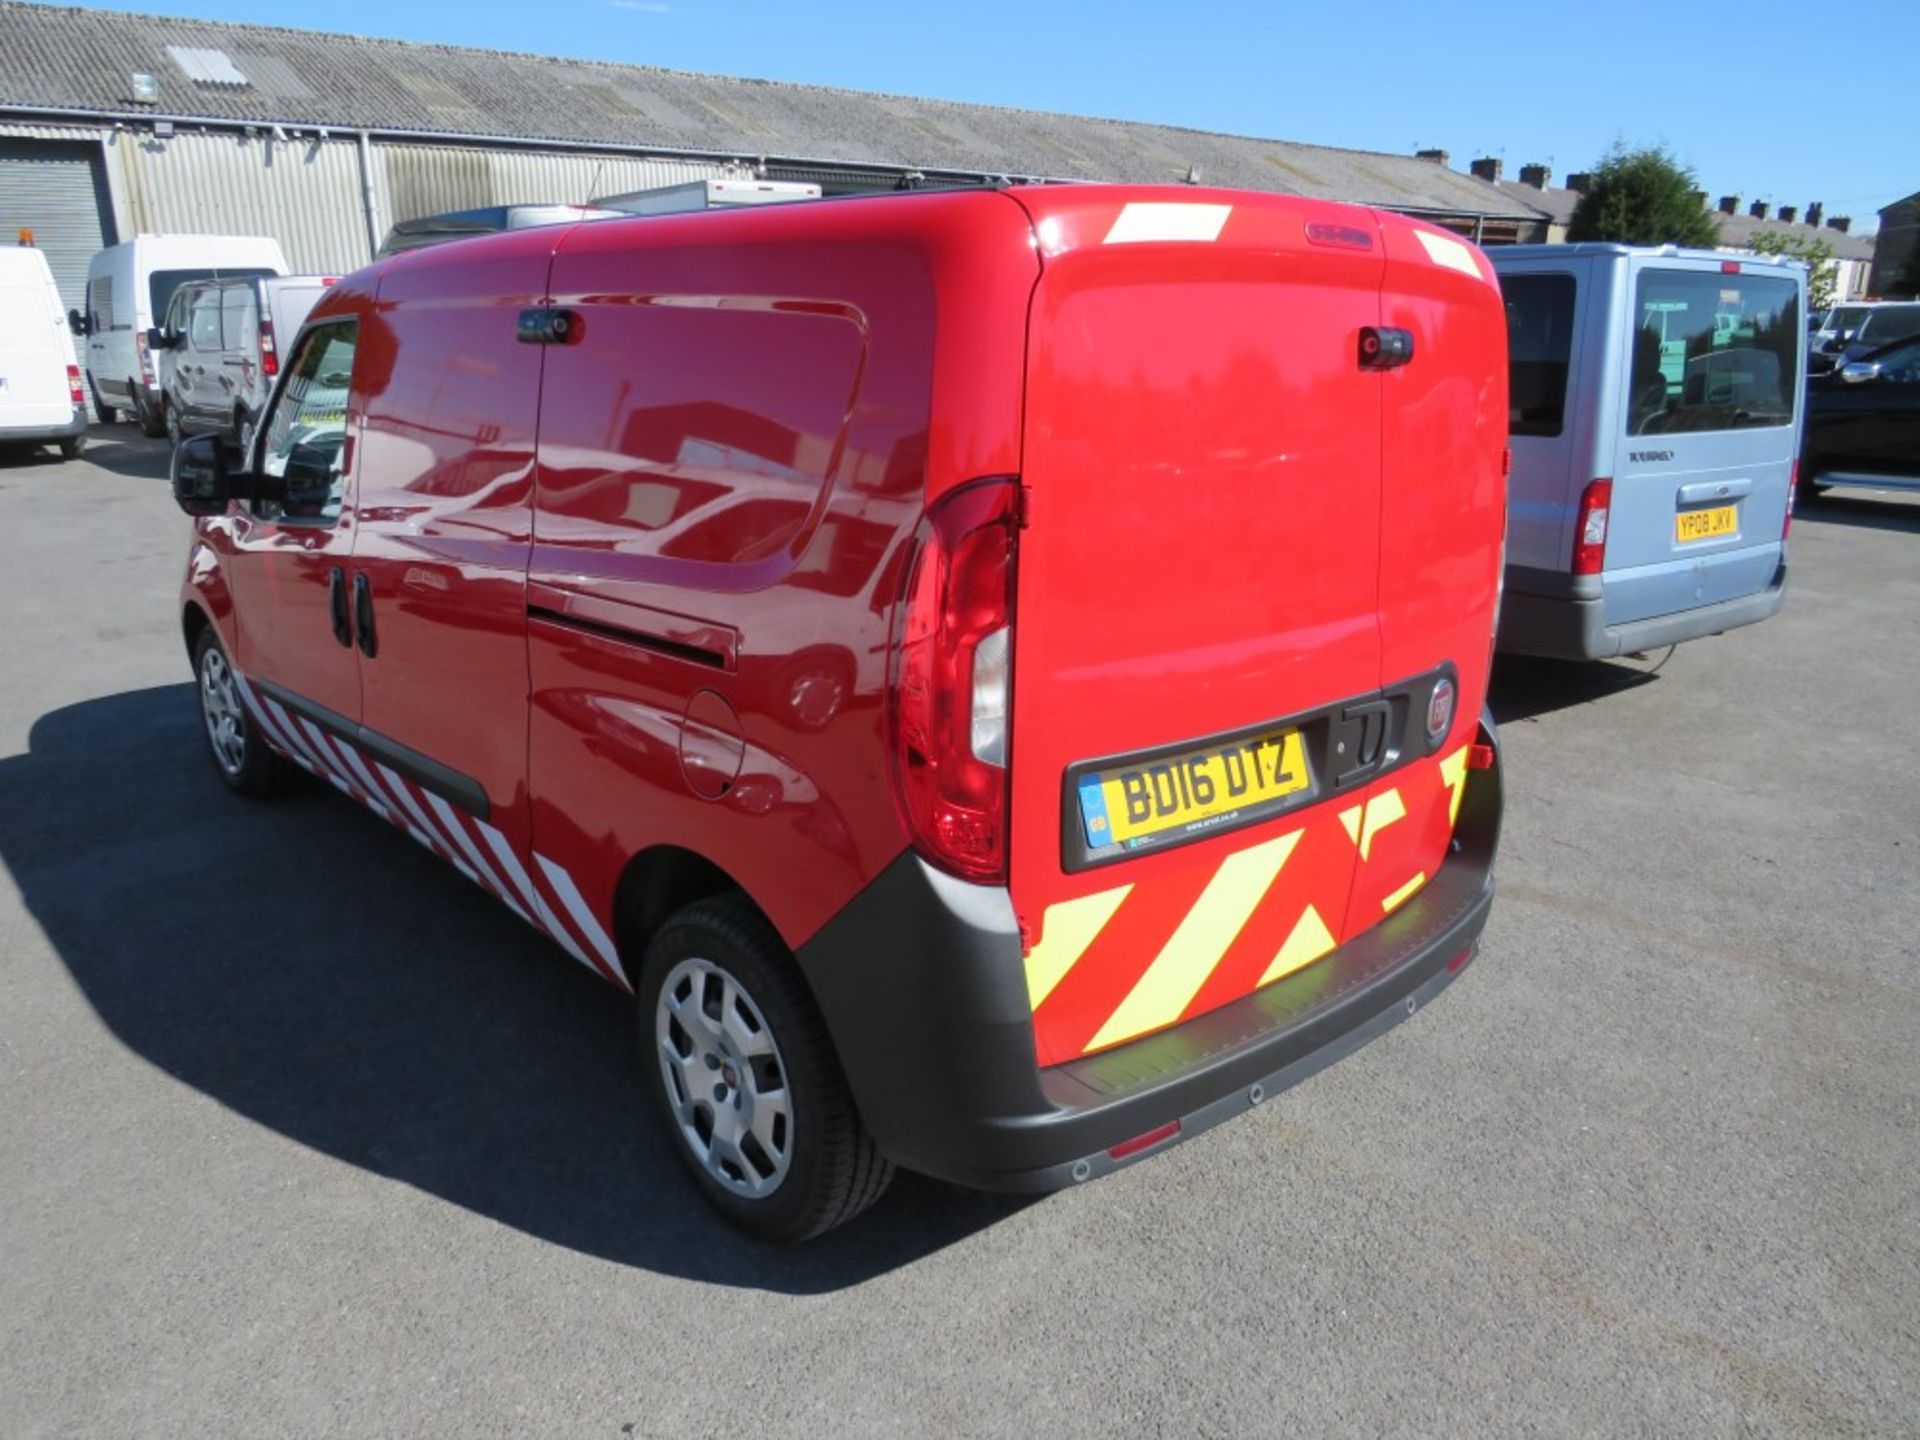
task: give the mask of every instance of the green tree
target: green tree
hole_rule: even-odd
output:
[[[1711,248],[1718,244],[1717,225],[1696,197],[1697,181],[1694,173],[1659,146],[1630,149],[1618,144],[1594,169],[1592,184],[1572,215],[1567,236],[1571,241],[1596,240],[1643,244],[1673,244]]]
[[[1834,303],[1837,277],[1837,266],[1831,245],[1821,238],[1805,239],[1762,230],[1753,235],[1746,247],[1761,255],[1780,256],[1800,261],[1808,267],[1808,303],[1811,310],[1825,310]]]

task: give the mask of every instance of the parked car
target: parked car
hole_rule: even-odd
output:
[[[0,248],[0,446],[53,444],[69,459],[81,452],[86,434],[85,402],[72,336],[48,262],[40,250],[26,245]]]
[[[288,266],[277,242],[269,238],[213,235],[143,235],[97,252],[89,266],[86,313],[71,312],[73,330],[86,336],[85,366],[97,414],[103,423],[112,423],[120,410],[127,410],[148,435],[165,433],[157,358],[150,347],[150,330],[167,314],[175,288],[190,281],[286,274]]]
[[[1868,352],[1920,333],[1920,302],[1899,301],[1841,305],[1829,312],[1825,325],[1814,335],[1810,374],[1828,373]]]
[[[1505,595],[1498,642],[1503,651],[1581,659],[1607,658],[1711,635],[1771,617],[1783,604],[1787,571],[1785,549],[1801,411],[1805,270],[1792,262],[1726,258],[1714,252],[1587,243],[1502,247],[1491,254],[1504,294],[1509,326],[1512,473]]]
[[[1833,485],[1861,485],[1891,489],[1920,489],[1920,339],[1918,335],[1869,352],[1832,374],[1809,381],[1801,479],[1811,494],[1820,494]]]
[[[979,1187],[1045,1191],[1108,1173],[1247,1109],[1426,1005],[1472,958],[1489,907],[1501,777],[1486,695],[1504,513],[1505,326],[1486,257],[1456,236],[1392,213],[1220,189],[1058,186],[909,194],[529,229],[394,257],[339,283],[314,308],[245,457],[204,436],[175,450],[174,493],[195,522],[180,610],[213,761],[229,788],[264,796],[292,764],[314,772],[434,850],[637,1002],[648,1087],[676,1154],[713,1204],[756,1234],[799,1238],[857,1214],[899,1165]]]
[[[256,419],[279,370],[279,337],[292,337],[335,276],[302,275],[192,281],[175,288],[163,323],[149,331],[148,346],[158,359],[163,428],[177,442],[184,433],[218,433],[238,442]]]

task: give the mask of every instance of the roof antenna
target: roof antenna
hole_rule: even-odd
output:
[[[1184,183],[1191,185],[1199,185],[1201,181],[1202,170],[1198,164],[1191,164]]]
[[[587,188],[587,192],[580,204],[580,208],[584,209],[589,207],[593,199],[592,191],[598,188],[598,183],[607,163],[606,158],[602,157],[593,173]]]

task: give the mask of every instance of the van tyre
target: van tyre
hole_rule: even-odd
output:
[[[741,896],[725,895],[694,902],[673,913],[648,946],[641,964],[638,1011],[646,1080],[669,1132],[669,1143],[709,1202],[736,1226],[764,1240],[793,1241],[808,1239],[858,1216],[882,1195],[893,1172],[859,1118],[825,1025],[789,951],[769,922]]]
[[[192,654],[204,734],[217,772],[229,789],[253,799],[265,799],[282,789],[292,773],[290,765],[269,747],[245,710],[235,673],[211,626],[200,633]]]
[[[129,382],[129,388],[132,399],[134,416],[143,434],[149,438],[159,438],[166,434],[166,422],[163,403],[145,398],[138,387]]]
[[[162,414],[162,427],[171,448],[177,449],[184,438],[178,409],[167,399],[163,397],[160,403]]]
[[[117,409],[104,403],[98,390],[89,379],[89,388],[96,417],[101,424],[108,425],[116,423],[120,416]]]
[[[85,448],[85,436],[78,436],[58,441],[58,448],[63,459],[72,460],[78,457]]]

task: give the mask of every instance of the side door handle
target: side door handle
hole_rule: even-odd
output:
[[[338,643],[345,648],[353,644],[346,583],[343,570],[339,567],[332,567],[328,576],[329,606],[333,633]]]
[[[373,658],[378,653],[370,581],[365,573],[357,573],[354,582],[354,620],[359,648],[367,658]]]

